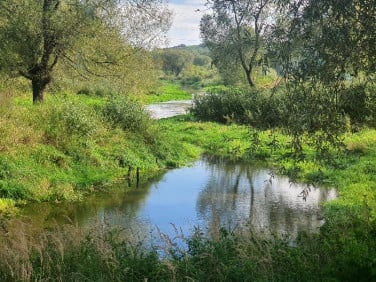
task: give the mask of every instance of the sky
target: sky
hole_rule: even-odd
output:
[[[190,45],[197,45],[201,43],[199,26],[201,17],[204,13],[206,0],[169,0],[169,6],[173,13],[173,21],[172,26],[168,34],[169,42],[169,47],[176,46],[181,44]]]

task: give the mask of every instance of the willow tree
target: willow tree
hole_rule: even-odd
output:
[[[137,0],[129,1],[107,0],[2,0],[0,4],[0,69],[10,74],[23,76],[31,81],[34,103],[43,101],[43,95],[47,85],[51,82],[53,71],[58,63],[63,62],[78,72],[104,76],[120,76],[124,62],[132,48],[148,48],[155,43],[170,25],[170,14],[163,0]]]
[[[351,122],[361,122],[368,118],[375,119],[374,106],[369,104],[371,109],[367,109],[369,102],[374,104],[375,96],[371,90],[367,95],[367,84],[374,84],[376,69],[376,0],[277,0],[280,14],[274,14],[275,22],[269,37],[270,50],[269,54],[273,54],[277,64],[282,67],[282,73],[285,78],[286,94],[286,119],[285,123],[289,133],[293,136],[293,143],[297,152],[302,150],[301,144],[304,134],[309,133],[314,137],[316,148],[323,153],[328,154],[331,145],[342,146],[342,132],[348,128],[348,116]]]
[[[256,84],[252,78],[252,73],[255,67],[260,64],[263,56],[260,54],[263,46],[263,35],[271,18],[270,12],[273,4],[273,0],[210,0],[206,2],[210,9],[210,13],[203,16],[200,27],[202,37],[206,46],[211,50],[213,57],[213,62],[220,66],[233,66],[240,65],[244,73],[248,83],[252,88]]]

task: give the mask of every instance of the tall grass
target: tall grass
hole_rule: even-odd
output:
[[[333,226],[330,221],[319,235],[309,235],[302,233],[293,245],[290,238],[268,237],[254,233],[250,229],[234,230],[219,229],[216,237],[209,238],[198,228],[191,236],[181,238],[185,244],[175,244],[173,238],[162,237],[163,244],[155,245],[141,241],[137,243],[131,240],[128,233],[119,228],[108,230],[105,226],[99,225],[90,230],[79,229],[73,225],[67,225],[46,230],[37,229],[30,224],[20,221],[5,221],[0,231],[0,281],[179,281],[373,281],[376,277],[375,267],[376,249],[375,226],[368,226],[367,232],[359,232],[348,224],[344,226]],[[358,222],[360,228],[364,227],[364,220]]]

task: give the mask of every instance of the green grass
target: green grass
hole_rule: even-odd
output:
[[[232,125],[220,125],[208,122],[200,123],[191,121],[187,118],[180,118],[161,121],[163,127],[169,128],[172,135],[178,142],[188,142],[209,153],[223,155],[229,158],[254,162],[260,161],[274,167],[278,171],[289,176],[292,181],[298,181],[321,186],[335,187],[339,195],[338,199],[325,203],[324,208],[325,223],[318,236],[301,234],[295,248],[288,247],[288,240],[274,241],[235,234],[233,238],[217,242],[207,241],[199,242],[200,252],[188,258],[189,266],[183,263],[184,269],[188,269],[186,276],[198,280],[208,277],[213,281],[227,281],[230,276],[243,278],[252,273],[252,281],[354,281],[371,281],[376,279],[376,129],[365,129],[354,134],[349,133],[343,136],[346,150],[342,152],[331,151],[331,158],[321,159],[309,144],[309,137],[304,138],[303,151],[304,159],[296,159],[290,146],[288,137],[278,130],[255,131],[244,126]],[[262,248],[265,252],[261,254],[256,251],[253,244]],[[233,245],[233,241],[242,243]],[[227,253],[228,243],[231,247]]]
[[[181,88],[181,86],[172,82],[163,82],[161,86],[160,85],[154,93],[145,96],[145,101],[148,105],[153,103],[170,101],[175,100],[188,100],[192,99],[192,94],[185,90]]]
[[[181,147],[172,141],[159,129],[159,125],[144,113],[141,105],[125,98],[120,98],[111,102],[112,97],[106,99],[82,95],[61,94],[47,97],[43,104],[34,106],[29,102],[31,97],[19,96],[2,104],[0,111],[0,151],[0,198],[2,211],[7,206],[14,206],[13,201],[19,203],[26,201],[80,200],[87,193],[100,188],[105,184],[117,181],[126,175],[130,166],[134,172],[137,167],[141,169],[141,176],[147,178],[158,171],[167,167],[178,166],[198,156],[198,151],[186,146]],[[137,122],[130,124],[132,120]]]

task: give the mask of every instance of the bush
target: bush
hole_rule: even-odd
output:
[[[134,132],[145,133],[151,125],[151,119],[149,115],[145,110],[141,104],[127,97],[123,96],[114,96],[109,99],[106,104],[102,110],[102,114],[107,122],[111,124],[115,127],[119,127],[124,130],[128,130]]]
[[[240,90],[241,89],[222,87],[213,87],[206,89],[207,93],[203,95],[196,95],[194,98],[194,106],[191,111],[196,118],[206,121],[213,121],[223,123],[230,123],[234,122],[243,123],[249,123],[249,119],[246,113],[246,111],[250,102],[250,97]]]
[[[206,94],[194,97],[194,106],[192,110],[193,115],[200,120],[209,121],[213,121],[223,123],[232,123],[232,122],[251,125],[258,128],[265,128],[274,127],[280,125],[282,112],[280,107],[282,103],[281,101],[282,97],[280,93],[271,93],[267,91],[251,90],[245,90],[237,88],[230,88],[223,86],[219,86],[215,87],[206,88]]]
[[[71,101],[64,101],[64,103],[60,103],[52,106],[48,105],[42,110],[46,110],[46,116],[44,122],[44,126],[49,137],[56,138],[64,136],[71,137],[75,135],[76,136],[81,138],[84,137],[88,138],[94,133],[97,127],[98,122],[93,111],[86,107],[82,104],[78,104]]]
[[[367,116],[365,121],[367,124],[368,125],[374,128],[376,128],[376,85],[375,83],[367,86],[365,90],[366,92],[366,102]]]

